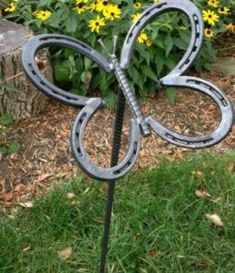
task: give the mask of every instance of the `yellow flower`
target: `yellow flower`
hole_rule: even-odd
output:
[[[137,41],[142,44],[142,43],[147,42],[148,38],[146,34],[145,32],[144,34],[143,30],[139,36],[138,35]]]
[[[160,0],[153,0],[154,3],[156,3],[160,2]]]
[[[95,20],[90,20],[89,23],[89,27],[90,27],[92,32],[96,32],[99,33],[101,27],[104,26],[105,26],[105,22],[104,18],[100,18],[100,16],[97,16]]]
[[[86,10],[86,4],[84,3],[80,3],[77,5],[78,6],[73,9],[76,13],[80,14]]]
[[[224,6],[225,7],[220,7],[218,10],[218,12],[219,14],[228,15],[230,10],[228,7]]]
[[[219,1],[217,0],[208,0],[208,2],[207,2],[209,6],[211,6],[215,8],[217,8],[219,4]]]
[[[134,2],[134,4],[133,4],[135,9],[140,9],[142,5],[140,2]]]
[[[92,2],[88,8],[89,9],[93,12],[93,11],[97,11],[97,9],[99,1],[97,0],[96,1],[92,1]]]
[[[105,18],[110,20],[113,21],[116,19],[120,18],[121,10],[118,6],[119,5],[110,5],[109,4],[108,9],[105,10],[104,9],[103,14]]]
[[[33,14],[36,18],[42,21],[44,21],[48,19],[52,14],[51,11],[47,10],[37,10],[39,11],[35,11]]]
[[[3,10],[6,12],[8,12],[13,13],[16,9],[16,4],[14,2],[16,1],[12,2],[8,5],[8,7]]]
[[[139,13],[135,13],[137,14],[134,14],[131,16],[132,20],[133,23],[137,21],[139,18],[141,14]]]
[[[97,6],[96,9],[98,12],[104,12],[108,10],[109,8],[109,4],[107,0],[98,0]]]
[[[204,31],[204,33],[205,37],[210,39],[214,36],[214,32],[209,28],[205,28]]]
[[[146,44],[149,48],[150,47],[152,46],[152,41],[149,39],[147,39]]]
[[[235,32],[235,23],[230,23],[226,25],[226,29],[230,32]]]
[[[203,20],[209,24],[214,26],[217,21],[219,20],[219,16],[213,11],[209,10],[203,10],[202,12],[203,16]]]

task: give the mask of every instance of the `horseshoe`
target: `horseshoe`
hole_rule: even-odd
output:
[[[189,148],[204,148],[214,145],[226,137],[230,131],[233,124],[234,115],[233,106],[226,96],[223,91],[210,83],[202,79],[181,75],[186,72],[198,54],[203,40],[203,21],[200,13],[196,6],[191,2],[183,0],[166,0],[153,5],[143,13],[131,28],[126,37],[121,54],[121,67],[126,70],[129,66],[134,45],[138,36],[144,27],[156,16],[169,11],[181,11],[189,18],[191,26],[191,39],[187,50],[182,58],[173,70],[166,76],[161,79],[160,82],[163,87],[171,86],[180,87],[187,87],[198,91],[210,97],[217,105],[220,111],[221,119],[219,126],[211,133],[206,136],[198,137],[192,137],[183,135],[169,129],[159,122],[150,116],[145,119],[146,123],[153,129],[153,131],[167,141],[176,145]]]
[[[89,98],[82,96],[72,94],[61,89],[51,83],[43,76],[35,63],[35,56],[39,50],[48,46],[60,46],[71,49],[77,52],[82,54],[92,60],[102,68],[108,73],[112,71],[106,58],[86,44],[78,40],[63,35],[51,34],[43,34],[32,37],[28,40],[24,46],[22,50],[22,64],[25,72],[28,77],[31,81],[40,91],[49,96],[61,102],[74,106],[85,106]]]

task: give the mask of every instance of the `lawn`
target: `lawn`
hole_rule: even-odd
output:
[[[218,273],[235,273],[235,153],[219,155],[212,155],[204,154],[188,157],[181,161],[170,163],[163,160],[159,168],[149,171],[143,171],[137,174],[133,173],[117,183],[116,196],[112,220],[111,241],[107,270],[108,273],[191,273],[195,272]],[[33,208],[21,208],[11,215],[2,215],[0,219],[0,273],[51,273],[98,272],[98,268],[102,230],[103,215],[106,196],[106,184],[89,180],[82,177],[78,177],[73,180],[54,185],[48,193],[35,200]],[[207,219],[206,214],[217,214],[221,219],[223,226],[217,226]],[[205,191],[209,196],[199,197],[195,194],[195,190]]]

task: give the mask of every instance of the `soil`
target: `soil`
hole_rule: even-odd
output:
[[[65,178],[81,173],[71,155],[70,146],[70,132],[75,118],[79,110],[50,100],[44,112],[36,117],[32,117],[10,125],[4,134],[0,135],[0,143],[6,144],[14,141],[19,143],[21,147],[17,153],[5,154],[0,157],[0,209],[16,201],[28,200],[47,188],[54,179]],[[212,100],[196,91],[178,88],[175,104],[170,104],[163,90],[139,103],[145,116],[151,115],[168,127],[186,135],[200,135],[211,132],[217,126],[220,116],[218,109]],[[109,167],[112,138],[112,124],[114,120],[115,109],[102,108],[95,115],[86,131],[85,138],[85,144],[91,159],[101,166]],[[186,153],[199,151],[177,147],[163,140],[153,132],[150,137],[142,139],[141,149],[135,169],[140,170],[147,168],[155,168],[162,157],[173,160],[183,157]],[[226,75],[216,72],[205,72],[197,76],[212,82],[224,91],[235,105],[235,75]],[[205,149],[209,152],[213,150],[224,152],[235,148],[235,125],[228,137],[214,147]],[[126,109],[121,155],[124,156],[128,135],[128,124],[132,114]],[[234,50],[230,55],[235,56]]]

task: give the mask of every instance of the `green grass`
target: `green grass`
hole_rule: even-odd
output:
[[[235,152],[224,155],[200,155],[169,164],[163,162],[159,168],[155,170],[142,172],[137,175],[132,174],[117,183],[116,196],[112,223],[110,251],[108,261],[108,273],[191,273],[195,272],[218,273],[235,273],[235,170],[228,170],[228,166],[235,162]],[[0,273],[51,273],[98,272],[98,267],[102,229],[102,222],[106,196],[106,185],[102,183],[79,178],[56,186],[36,201],[33,208],[22,208],[13,219],[6,215],[0,217]],[[216,227],[205,218],[205,213],[220,215],[225,227]],[[69,246],[73,248],[72,255],[66,260],[59,259],[57,252]],[[194,191],[201,186],[211,194],[212,198],[197,198]],[[73,192],[79,204],[75,205],[65,196],[69,192]],[[201,171],[203,176],[192,175],[192,171]]]

